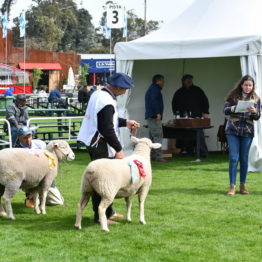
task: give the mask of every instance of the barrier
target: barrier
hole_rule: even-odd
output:
[[[4,122],[3,124],[0,125],[0,129],[2,129],[0,135],[0,146],[5,146],[9,145],[10,148],[12,148],[11,131],[11,127],[9,121],[8,121],[5,119],[0,119],[0,123],[3,122]],[[4,130],[3,126],[4,128],[4,124],[5,123],[7,124],[8,132],[8,140],[2,138],[6,138],[4,137],[7,136],[7,134],[5,134]]]

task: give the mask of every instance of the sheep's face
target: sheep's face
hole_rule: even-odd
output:
[[[162,145],[159,143],[152,143],[152,141],[148,138],[140,138],[140,139],[133,136],[131,136],[131,141],[136,144],[141,143],[147,144],[149,147],[149,148],[153,149],[157,149],[161,147]]]
[[[52,151],[55,152],[56,155],[59,161],[64,160],[66,160],[71,161],[75,159],[75,155],[74,153],[67,142],[63,140],[54,140],[49,143],[47,149],[48,147],[48,150],[52,152]]]

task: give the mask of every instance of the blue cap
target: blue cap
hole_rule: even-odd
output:
[[[18,132],[18,136],[27,137],[25,136],[32,135],[32,131],[29,127],[25,126],[24,126],[20,128],[19,128]]]
[[[115,73],[109,77],[107,82],[112,86],[123,88],[129,89],[134,87],[134,85],[133,81],[127,74],[121,73]]]

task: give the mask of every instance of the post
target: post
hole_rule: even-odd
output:
[[[26,93],[25,90],[25,68],[26,54],[26,39],[24,35],[24,95]]]
[[[148,34],[147,33],[147,20],[146,16],[147,10],[147,5],[146,0],[144,0],[144,35]]]

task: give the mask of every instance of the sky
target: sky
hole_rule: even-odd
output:
[[[146,0],[147,12],[147,20],[152,20],[163,21],[163,24],[170,22],[174,18],[181,13],[191,4],[196,0]],[[103,7],[107,0],[75,0],[79,7],[87,9],[93,18],[92,23],[97,27],[99,24],[100,19],[104,10]],[[145,0],[114,0],[114,2],[121,5],[126,7],[126,10],[134,9],[134,11],[139,17],[143,18],[144,14]],[[15,0],[15,3],[12,8],[10,16],[12,18],[19,16],[19,15],[23,9],[27,10],[31,6],[32,2],[31,0]],[[0,8],[2,5],[5,0],[0,0]]]

